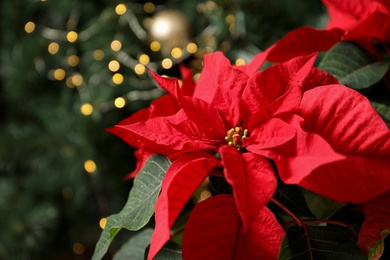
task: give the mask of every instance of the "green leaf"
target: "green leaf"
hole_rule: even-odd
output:
[[[282,260],[287,259],[291,260],[312,259],[352,260],[363,260],[367,258],[362,254],[356,243],[356,238],[352,231],[346,228],[337,226],[306,226],[293,226],[288,228],[279,253],[278,259]]]
[[[154,260],[182,260],[182,250],[181,245],[178,244],[172,241],[168,241],[161,249],[153,259]],[[149,247],[145,250],[145,259],[147,258]]]
[[[160,192],[162,180],[165,175],[166,171],[170,164],[170,161],[165,157],[161,155],[152,155],[147,161],[141,171],[137,175],[134,180],[133,188],[131,190],[126,204],[122,210],[117,214],[112,215],[108,217],[106,225],[97,243],[92,259],[94,260],[101,259],[107,251],[110,244],[118,232],[123,228],[133,231],[137,231],[147,224],[154,212],[155,203]]]
[[[130,259],[135,260],[144,260],[144,255],[145,249],[149,245],[153,229],[147,228],[132,236],[125,244],[124,243],[121,247],[116,253],[113,258],[113,260],[126,260]]]
[[[355,44],[350,42],[340,42],[328,51],[320,63],[318,67],[330,73],[338,79],[340,83],[355,89],[365,89],[379,82],[389,69],[390,61],[389,59],[382,61],[374,61],[366,51]]]
[[[308,206],[311,212],[314,214],[315,218],[320,219],[326,219],[332,216],[333,215],[338,211],[345,206],[345,203],[341,203],[336,201],[320,195],[308,190],[302,188],[302,192]]]
[[[300,217],[308,217],[313,218],[315,217],[308,207],[306,203],[305,199],[297,185],[289,185],[285,184],[282,182],[278,182],[278,186],[273,197],[289,209],[296,215]],[[275,210],[277,210],[276,207]]]
[[[371,104],[374,108],[379,114],[385,122],[390,129],[390,107],[385,105],[386,104],[377,103],[373,101],[371,101]]]

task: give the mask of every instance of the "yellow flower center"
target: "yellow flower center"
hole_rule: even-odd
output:
[[[239,152],[242,148],[242,140],[248,136],[248,131],[246,128],[245,130],[241,127],[234,127],[236,128],[232,128],[226,132],[225,140],[228,144],[229,145],[234,146]]]

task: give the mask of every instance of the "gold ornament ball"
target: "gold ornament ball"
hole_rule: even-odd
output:
[[[151,18],[149,32],[151,42],[152,41],[158,41],[161,46],[161,51],[164,56],[169,56],[173,48],[177,47],[181,49],[185,48],[190,41],[190,26],[189,22],[185,16],[181,12],[173,10],[162,10],[155,14],[155,16]]]

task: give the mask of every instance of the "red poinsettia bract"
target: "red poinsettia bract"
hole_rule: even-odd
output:
[[[155,255],[170,237],[170,229],[184,205],[207,176],[217,169],[223,167],[223,175],[233,188],[233,196],[241,222],[243,233],[247,230],[254,215],[258,216],[272,196],[276,187],[276,177],[268,158],[274,161],[282,181],[289,184],[297,184],[322,195],[343,202],[363,202],[386,191],[390,185],[390,131],[367,100],[357,92],[339,84],[332,76],[313,67],[316,55],[298,57],[254,74],[249,66],[242,68],[231,66],[229,61],[220,53],[206,55],[202,73],[192,95],[186,95],[175,81],[152,74],[156,81],[176,99],[179,109],[175,114],[158,116],[136,122],[118,125],[121,134],[136,138],[151,151],[164,154],[174,159],[163,180],[161,193],[157,201],[155,213],[156,225],[151,241],[149,260]]]
[[[256,215],[250,216],[247,232],[242,230],[240,222],[240,218],[236,208],[234,200],[231,195],[217,195],[198,204],[192,212],[186,226],[183,237],[183,246],[182,251],[184,259],[257,259],[272,260],[277,258],[284,235],[284,231],[272,212],[266,207],[262,207],[261,211]]]
[[[330,21],[327,25],[327,29],[340,28],[344,31],[343,40],[350,40],[366,38],[367,39],[376,39],[382,42],[390,43],[390,2],[386,0],[358,0],[354,1],[332,0],[322,0],[327,8],[330,17]]]
[[[131,116],[119,122],[117,126],[106,129],[109,132],[118,136],[131,146],[137,149],[134,154],[137,161],[135,169],[124,178],[128,179],[134,178],[144,165],[147,159],[153,154],[158,153],[158,151],[153,151],[148,144],[147,140],[141,138],[136,134],[125,130],[119,126],[132,124],[138,122],[142,122],[155,117],[168,116],[177,113],[181,108],[176,98],[171,95],[165,95],[158,98],[152,102],[149,108],[139,110]],[[182,91],[187,95],[193,95],[195,84],[192,78],[191,70],[181,65],[180,67],[183,83]],[[179,83],[174,79],[167,79],[163,82],[176,86]],[[164,155],[168,156],[173,153],[166,147]]]
[[[368,256],[369,259],[375,260],[380,259],[384,251],[384,240],[390,233],[390,190],[368,201],[363,204],[363,211],[365,218],[363,225],[358,235],[358,244],[362,250],[364,254]]]

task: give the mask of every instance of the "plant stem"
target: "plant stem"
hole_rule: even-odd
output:
[[[300,226],[305,226],[305,223],[301,220],[293,213],[281,203],[277,200],[275,198],[271,198],[271,201],[292,218],[294,219],[294,223],[295,222]]]

